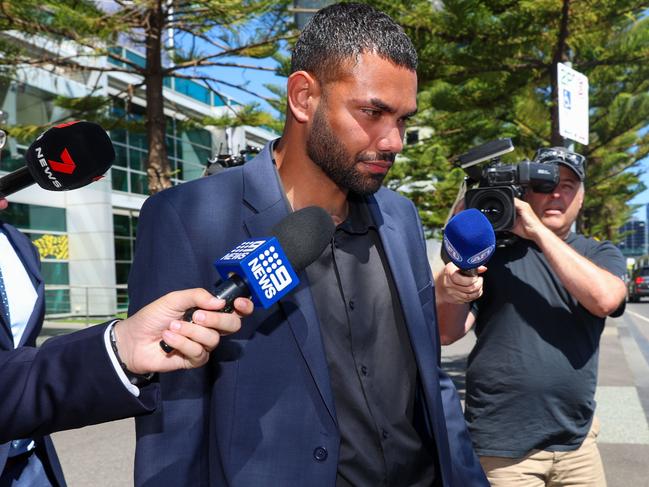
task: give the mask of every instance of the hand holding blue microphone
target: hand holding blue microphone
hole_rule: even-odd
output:
[[[436,279],[436,292],[438,303],[461,304],[470,302],[482,296],[482,277],[477,275],[487,269],[483,266],[495,252],[495,235],[492,226],[487,218],[477,209],[467,209],[456,214],[448,223],[444,231],[442,250],[442,257],[446,265],[442,275]]]
[[[448,259],[458,267],[464,275],[470,276],[477,275],[477,269],[488,261],[495,250],[495,234],[492,226],[488,219],[477,209],[471,208],[460,212],[450,219],[444,230],[443,249]]]

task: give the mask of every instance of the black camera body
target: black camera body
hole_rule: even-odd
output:
[[[551,193],[559,183],[559,169],[555,164],[540,163],[524,160],[516,164],[503,164],[498,157],[514,150],[511,139],[498,139],[472,149],[456,159],[457,163],[467,174],[465,180],[469,189],[465,196],[465,208],[476,208],[486,216],[492,225],[496,234],[497,246],[507,245],[516,239],[510,232],[516,221],[514,198],[522,198],[528,188],[540,193]]]

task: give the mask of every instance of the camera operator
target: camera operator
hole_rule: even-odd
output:
[[[558,147],[538,150],[535,161],[559,165],[560,181],[552,192],[545,194],[527,190],[523,200],[515,199],[516,219],[511,232],[520,238],[509,245],[497,249],[487,269],[475,277],[463,276],[451,262],[436,275],[437,308],[442,344],[450,344],[463,336],[475,325],[477,342],[468,359],[466,375],[466,417],[477,454],[492,486],[539,485],[604,486],[606,482],[596,440],[599,429],[598,420],[594,416],[599,343],[606,317],[621,315],[626,291],[622,278],[626,264],[619,250],[609,242],[600,242],[570,231],[584,200],[585,159],[580,155]]]

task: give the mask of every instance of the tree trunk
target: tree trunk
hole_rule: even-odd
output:
[[[153,194],[172,186],[170,166],[165,138],[166,132],[166,122],[164,114],[163,85],[163,74],[161,58],[162,44],[162,36],[164,24],[164,11],[162,5],[162,0],[157,0],[147,14],[147,20],[145,29],[146,39],[146,64],[145,73],[146,105],[145,112],[148,143],[148,156],[147,169],[149,192]]]

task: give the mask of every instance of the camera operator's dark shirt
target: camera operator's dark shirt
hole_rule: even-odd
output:
[[[478,455],[519,458],[534,450],[567,451],[577,449],[588,433],[595,408],[594,396],[597,380],[599,341],[605,320],[590,313],[568,293],[538,247],[531,241],[522,239],[508,247],[497,249],[484,276],[484,295],[474,305],[477,342],[469,357],[467,372],[466,418]],[[625,274],[625,261],[619,250],[609,242],[600,242],[571,233],[566,240],[571,247],[597,265],[618,276]]]
[[[421,399],[417,400],[418,372],[400,304],[379,236],[365,203],[358,197],[350,196],[349,216],[336,230],[332,244],[326,248],[321,257],[306,269],[319,320],[329,371],[341,441],[336,485],[340,487],[353,486],[431,486],[435,477],[435,458],[433,446],[423,444],[418,431],[422,431]]]

